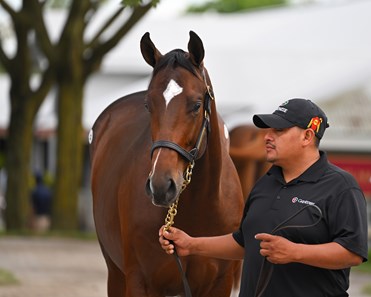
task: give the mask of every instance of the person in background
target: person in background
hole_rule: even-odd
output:
[[[178,228],[172,227],[166,232],[162,226],[159,232],[159,240],[162,247],[168,254],[173,254],[175,249],[180,256],[197,255],[227,259],[244,259],[239,296],[244,297],[262,296],[267,297],[283,296],[288,297],[321,297],[348,296],[350,268],[366,261],[368,256],[366,203],[364,195],[353,176],[330,163],[325,153],[318,148],[325,131],[329,127],[326,115],[316,104],[309,100],[296,98],[284,102],[271,114],[254,115],[253,121],[256,126],[266,130],[265,141],[267,162],[273,163],[271,169],[256,183],[247,200],[240,226],[234,233],[213,237],[193,237]]]
[[[50,221],[52,201],[52,193],[50,189],[43,183],[43,177],[38,171],[35,175],[35,179],[36,185],[31,194],[31,200],[33,211],[33,229],[38,232],[44,232],[50,229]]]

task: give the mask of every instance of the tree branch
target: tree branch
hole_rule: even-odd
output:
[[[87,75],[96,69],[101,62],[105,54],[113,48],[121,41],[122,37],[126,35],[134,26],[150,9],[154,5],[150,2],[143,6],[139,6],[133,9],[132,13],[129,18],[116,32],[110,39],[92,49],[92,55],[85,60],[85,75]]]
[[[36,36],[38,44],[42,50],[44,54],[48,59],[50,63],[54,60],[54,48],[49,36],[45,23],[43,16],[43,8],[45,3],[41,3],[37,0],[27,0],[31,2],[32,2],[30,14],[31,16],[40,21],[34,22],[32,22],[32,25],[36,33]]]
[[[2,0],[0,0],[0,4],[9,15],[14,19],[16,17],[16,13],[6,1]]]
[[[94,45],[98,43],[99,39],[102,35],[112,24],[121,14],[125,8],[125,6],[121,6],[105,23],[92,39],[87,45],[86,48],[90,48],[94,47]]]
[[[69,10],[69,14],[66,23],[64,27],[60,38],[60,42],[65,42],[62,40],[70,40],[73,35],[78,36],[82,39],[85,26],[85,21],[84,19],[87,12],[92,8],[92,3],[88,0],[73,0]],[[78,27],[79,31],[77,35],[71,33]]]
[[[49,92],[55,81],[55,76],[53,68],[49,66],[47,70],[44,72],[41,83],[38,88],[34,93],[36,95],[35,98],[40,98],[35,103],[37,106],[36,110],[38,110],[45,98]]]
[[[2,46],[2,39],[0,35],[0,61],[3,66],[7,72],[10,72],[11,68],[11,61],[7,56]]]
[[[0,61],[3,66],[8,73],[11,71],[11,61],[7,55],[6,54],[3,47],[3,39],[1,35],[0,36]],[[6,1],[2,0],[0,0],[0,6],[2,6],[4,10],[8,13],[13,21],[16,17],[16,13],[9,5]]]

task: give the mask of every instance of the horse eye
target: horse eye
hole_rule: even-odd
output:
[[[199,102],[197,102],[193,107],[193,112],[196,112],[200,110],[198,109],[200,109],[202,104]]]
[[[149,111],[149,106],[147,100],[144,101],[144,106],[147,111]]]

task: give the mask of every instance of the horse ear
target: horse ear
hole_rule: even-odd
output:
[[[198,67],[202,64],[204,57],[204,49],[202,41],[198,35],[195,32],[191,31],[189,32],[190,36],[190,39],[188,45],[188,49],[192,63],[196,66]]]
[[[148,64],[153,67],[155,66],[157,62],[162,56],[162,55],[157,49],[151,40],[149,32],[146,32],[142,37],[140,43],[141,52],[143,57]]]

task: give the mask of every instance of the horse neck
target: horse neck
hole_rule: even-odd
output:
[[[224,135],[224,130],[220,133],[219,121],[218,114],[216,108],[215,99],[213,98],[211,103],[210,124],[210,131],[208,135],[208,140],[207,147],[205,153],[205,163],[204,168],[210,172],[206,173],[209,175],[214,175],[214,177],[219,177],[221,173],[222,164],[223,158],[223,153],[228,153],[225,148],[222,142],[221,134]],[[205,81],[206,85],[213,89],[209,74],[205,67],[203,70],[203,78]]]
[[[223,159],[223,154],[228,153],[222,142],[223,140],[220,135],[221,135],[219,125],[218,115],[215,106],[215,102],[212,102],[210,118],[210,125],[211,129],[208,135],[208,141],[206,150],[204,156],[199,160],[200,164],[198,165],[196,160],[196,165],[201,167],[202,174],[212,177],[214,179],[218,180],[221,174],[222,165]],[[224,135],[224,132],[221,134]]]

